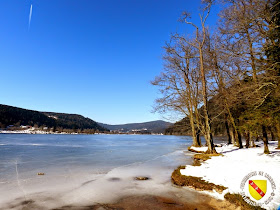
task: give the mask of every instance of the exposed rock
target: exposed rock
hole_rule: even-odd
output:
[[[149,177],[139,176],[134,178],[136,180],[149,180],[150,178]]]

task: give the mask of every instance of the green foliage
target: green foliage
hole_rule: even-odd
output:
[[[267,9],[268,11],[270,21],[269,22],[269,29],[267,37],[268,38],[265,47],[265,52],[269,63],[271,68],[276,72],[279,77],[280,75],[280,62],[279,64],[280,58],[280,39],[279,41],[280,33],[280,7],[279,0],[273,0]]]

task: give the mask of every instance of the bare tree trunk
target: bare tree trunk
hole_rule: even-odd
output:
[[[184,73],[184,77],[185,83],[187,87],[188,102],[189,108],[188,107],[190,123],[192,131],[193,145],[195,147],[199,147],[200,145],[198,141],[197,143],[196,132],[194,121],[193,104],[194,104],[193,100],[194,100],[191,93],[191,88],[190,81],[188,76],[189,72],[189,60],[186,61],[187,65],[186,71],[182,72]]]
[[[233,117],[229,108],[227,101],[225,99],[225,103],[227,111],[229,115],[228,115],[232,126],[233,132],[233,139],[232,139],[234,143],[234,145],[240,148],[240,144],[238,140],[238,136],[237,127]]]
[[[193,144],[192,146],[197,147],[201,146],[200,145],[198,141],[197,142],[197,137],[194,123],[193,114],[191,111],[189,117],[190,118],[190,122],[192,131]]]
[[[255,60],[255,56],[254,54],[252,41],[248,30],[247,28],[247,38],[249,46],[250,53],[251,63],[252,70],[253,80],[255,82],[257,82],[257,74]]]
[[[232,125],[229,130],[230,132],[231,139],[233,144],[235,145],[235,138],[234,133]]]
[[[238,145],[240,149],[243,148],[242,139],[241,133],[238,131],[237,130],[238,136]]]
[[[198,142],[199,146],[203,145],[201,143],[200,132],[200,131],[197,127],[196,136],[196,141]]]
[[[266,128],[263,124],[262,129],[263,136],[264,148],[264,152],[265,154],[269,154],[270,152],[269,151],[268,144],[268,140]]]
[[[252,138],[252,135],[250,131],[249,130],[250,138],[251,146],[249,147],[256,147],[254,140],[254,138]]]
[[[246,140],[246,146],[245,144],[246,148],[249,148],[250,144],[250,132],[249,131],[245,131],[244,134],[244,136]]]
[[[270,125],[269,129],[271,136],[271,141],[275,141],[275,135],[274,134],[273,129]]]
[[[228,121],[228,117],[226,113],[225,115],[225,125],[228,138],[228,144],[232,144],[230,132],[229,127]]]
[[[213,153],[217,153],[214,146],[213,140],[211,137],[211,131],[209,115],[208,110],[208,101],[207,92],[206,77],[204,69],[203,56],[202,47],[199,48],[200,60],[200,66],[202,81],[202,88],[203,106],[204,104],[203,108],[205,121],[205,139],[207,143],[208,147],[208,149],[206,153],[212,154]]]

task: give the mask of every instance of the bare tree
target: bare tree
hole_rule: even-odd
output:
[[[166,53],[163,58],[165,62],[165,66],[164,71],[160,76],[156,77],[152,84],[160,87],[161,92],[163,97],[156,100],[156,111],[164,111],[169,110],[176,111],[182,113],[189,118],[192,133],[193,141],[193,146],[201,146],[201,141],[197,136],[198,124],[195,123],[195,110],[197,110],[198,103],[197,101],[198,99],[197,86],[195,86],[199,84],[194,81],[196,71],[194,70],[195,60],[194,52],[190,46],[186,45],[186,43],[176,35],[177,36],[172,36],[171,42],[164,47]]]
[[[205,127],[204,131],[204,135],[208,148],[207,153],[217,153],[214,144],[211,132],[211,127],[208,106],[208,97],[207,84],[206,75],[207,73],[205,67],[205,61],[204,59],[205,53],[204,51],[207,34],[206,21],[209,15],[212,4],[212,1],[208,0],[210,1],[202,1],[205,3],[201,14],[199,14],[200,20],[200,26],[198,26],[192,22],[188,21],[190,16],[188,12],[183,13],[181,20],[187,24],[188,24],[194,27],[195,31],[195,37],[193,41],[192,42],[185,40],[192,47],[197,50],[199,59],[200,79],[201,79],[202,91],[201,90],[202,95],[204,118]]]

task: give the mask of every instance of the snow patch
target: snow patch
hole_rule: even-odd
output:
[[[213,192],[205,192],[216,198],[221,199],[227,192],[234,193],[241,193],[242,191],[240,185],[245,176],[250,173],[256,171],[262,171],[270,175],[273,179],[276,185],[276,192],[274,198],[265,208],[272,209],[277,208],[280,204],[280,181],[279,177],[280,167],[280,150],[275,149],[277,146],[277,142],[270,142],[269,149],[271,153],[267,155],[263,153],[264,150],[262,142],[257,144],[261,147],[252,148],[248,148],[239,149],[231,145],[225,145],[221,147],[216,147],[217,152],[222,154],[224,156],[215,156],[208,160],[203,162],[201,166],[193,166],[187,165],[186,169],[181,169],[181,175],[201,177],[206,181],[211,182],[218,185],[222,185],[229,188],[221,194]],[[199,151],[206,151],[208,147],[190,147],[193,149]]]

